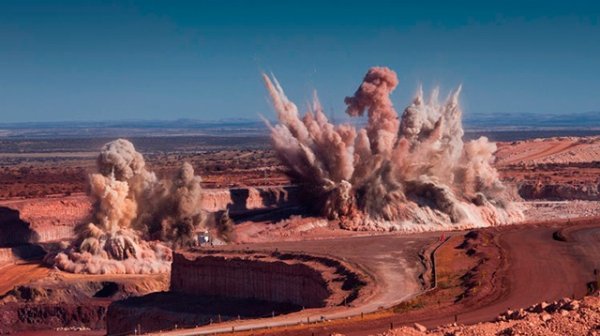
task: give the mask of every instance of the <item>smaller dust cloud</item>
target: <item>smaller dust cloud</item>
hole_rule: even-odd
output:
[[[358,129],[350,124],[333,124],[327,118],[316,96],[302,117],[296,105],[287,98],[281,86],[274,77],[263,76],[279,121],[277,125],[269,125],[274,148],[292,180],[304,188],[308,203],[324,216],[339,221],[344,228],[355,230],[387,230],[420,231],[488,226],[512,223],[523,218],[522,210],[510,200],[510,193],[501,181],[495,168],[491,165],[496,146],[484,137],[468,142],[463,142],[462,112],[459,102],[460,87],[449,94],[443,103],[439,99],[439,92],[436,88],[429,97],[425,97],[421,88],[399,118],[390,97],[398,82],[397,73],[386,67],[373,67],[367,73],[354,95],[345,98],[346,113],[352,117],[367,116],[366,126]]]
[[[95,201],[95,210],[92,223],[81,225],[76,228],[76,237],[72,244],[54,257],[54,264],[60,269],[75,273],[106,274],[133,274],[169,272],[171,259],[171,249],[185,246],[194,243],[195,232],[205,226],[207,217],[199,208],[202,193],[201,178],[195,175],[193,167],[188,163],[184,162],[172,180],[161,180],[152,172],[147,169],[143,156],[136,151],[132,143],[122,138],[104,145],[97,159],[98,173],[90,175],[90,192]]]

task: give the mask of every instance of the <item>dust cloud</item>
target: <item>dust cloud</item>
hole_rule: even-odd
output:
[[[507,188],[500,180],[496,169],[491,165],[496,146],[484,137],[465,143],[463,139],[462,112],[459,102],[461,87],[451,92],[442,103],[439,98],[439,92],[436,88],[427,98],[420,87],[413,100],[399,118],[389,96],[399,83],[396,72],[384,67],[373,67],[368,71],[356,92],[345,100],[347,114],[354,117],[367,116],[366,126],[358,129],[350,124],[335,125],[328,120],[316,96],[304,115],[300,116],[297,106],[287,98],[281,86],[273,76],[262,75],[279,121],[275,126],[268,123],[274,148],[287,169],[292,180],[302,186],[309,201],[323,216],[339,221],[344,228],[356,230],[387,230],[422,231],[508,224],[523,218],[522,210],[511,201]]]
[[[90,175],[90,192],[95,201],[95,210],[92,222],[76,227],[76,239],[66,248],[54,256],[53,262],[60,269],[75,273],[103,274],[108,273],[128,273],[133,274],[166,272],[170,270],[171,249],[193,244],[195,232],[206,224],[206,216],[199,208],[202,191],[200,184],[201,178],[195,175],[193,167],[188,163],[183,164],[173,179],[158,179],[156,175],[147,169],[143,156],[136,151],[132,143],[121,138],[104,145],[97,159],[98,173]]]

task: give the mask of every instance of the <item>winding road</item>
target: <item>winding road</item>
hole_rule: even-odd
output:
[[[526,307],[541,301],[551,301],[568,296],[582,297],[587,291],[586,284],[595,279],[594,270],[600,270],[600,218],[588,218],[582,221],[563,221],[550,224],[518,225],[490,229],[495,231],[507,262],[507,268],[501,273],[503,289],[498,298],[482,306],[471,307],[458,313],[458,321],[467,324],[491,320],[507,309]],[[421,289],[418,277],[423,269],[418,256],[422,247],[438,240],[440,232],[405,235],[394,235],[390,234],[322,240],[252,244],[227,247],[233,249],[243,249],[292,251],[334,256],[362,268],[365,273],[376,279],[377,286],[361,300],[348,307],[313,309],[271,318],[230,322],[191,329],[166,332],[161,335],[199,335],[226,332],[248,330],[297,324],[301,321],[316,321],[322,319],[339,319],[376,311],[383,307],[390,307],[419,294]],[[362,321],[355,319],[333,325],[325,324],[305,325],[304,329],[291,328],[287,331],[277,330],[276,335],[328,335],[335,332],[351,335],[367,335],[382,332],[393,326],[417,322],[430,327],[453,322],[454,314],[433,311],[426,319],[406,320],[400,314]],[[33,278],[44,277],[47,270],[33,263],[2,267],[0,271],[1,292],[5,292],[10,286],[29,281]],[[552,235],[561,228],[567,241],[555,240]],[[28,274],[27,280],[17,274]],[[463,233],[453,232],[446,235]]]
[[[600,269],[600,219],[588,219],[582,225],[563,222],[541,225],[519,225],[496,229],[501,247],[507,259],[507,268],[502,274],[503,292],[495,301],[479,307],[471,307],[457,315],[459,322],[468,324],[492,320],[505,309],[526,307],[541,301],[551,301],[564,297],[582,297],[586,292],[586,284],[594,279],[594,269]],[[319,253],[328,252],[344,259],[348,259],[362,264],[382,282],[382,289],[366,304],[348,308],[336,308],[328,311],[310,310],[269,319],[241,321],[186,330],[176,330],[160,335],[200,335],[232,331],[232,326],[237,331],[296,324],[308,318],[313,321],[323,315],[330,319],[341,318],[375,310],[380,306],[389,307],[417,294],[414,289],[418,269],[414,256],[421,247],[439,234],[431,234],[344,238],[333,241],[316,241],[289,243],[254,244],[251,248],[274,248]],[[277,331],[278,335],[326,335],[337,332],[349,335],[370,335],[388,330],[391,324],[397,326],[409,323],[418,322],[429,327],[454,322],[454,314],[449,316],[434,311],[428,318],[411,321],[404,319],[400,315],[365,321],[350,321],[333,326],[323,325],[311,325],[302,330]],[[569,224],[567,241],[553,240],[553,233]]]
[[[205,326],[193,329],[156,333],[162,335],[201,335],[225,332],[231,332],[233,327],[236,331],[270,327],[285,326],[301,322],[316,321],[323,319],[331,320],[357,316],[377,311],[383,308],[388,308],[417,295],[423,290],[418,278],[423,271],[423,267],[419,258],[419,253],[424,246],[439,241],[440,232],[409,234],[382,234],[356,237],[288,242],[278,242],[225,246],[224,249],[238,250],[247,248],[251,250],[286,251],[302,252],[312,254],[333,256],[355,265],[360,268],[368,275],[376,279],[371,293],[366,294],[362,301],[347,307],[340,307],[316,309],[311,309],[291,314],[256,320],[245,320]]]

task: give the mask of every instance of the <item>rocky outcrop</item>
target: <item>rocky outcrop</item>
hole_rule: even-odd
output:
[[[435,336],[458,335],[542,335],[546,336],[579,335],[598,335],[600,320],[600,298],[596,295],[585,297],[581,300],[571,300],[567,298],[551,303],[540,303],[525,309],[521,309],[513,311],[509,310],[499,316],[495,322],[488,322],[467,326],[454,323],[433,328],[429,330],[417,325],[403,327],[385,332],[377,336],[424,336],[428,335]]]
[[[263,300],[273,302],[290,303],[309,308],[325,306],[327,298],[332,294],[325,280],[319,271],[301,262],[288,262],[276,260],[265,260],[244,258],[239,256],[232,257],[224,256],[202,256],[185,254],[174,254],[171,276],[171,291],[177,293],[207,296],[217,296],[234,298]]]

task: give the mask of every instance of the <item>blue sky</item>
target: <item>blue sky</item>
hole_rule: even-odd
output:
[[[574,113],[600,110],[600,4],[596,1],[328,1],[124,1],[57,1],[1,0],[0,5],[0,116],[4,122],[116,120],[123,119],[180,119],[257,118],[258,114],[273,116],[260,76],[261,71],[274,72],[291,98],[302,105],[316,88],[327,110],[342,116],[344,97],[353,93],[367,69],[375,65],[389,66],[397,72],[401,82],[393,98],[398,109],[402,111],[420,82],[427,89],[439,84],[443,92],[463,83],[462,101],[467,114],[514,113]]]

